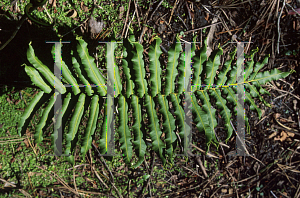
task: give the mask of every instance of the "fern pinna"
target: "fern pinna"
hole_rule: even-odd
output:
[[[41,89],[26,109],[19,123],[19,134],[23,135],[32,116],[41,105],[46,102],[47,106],[44,110],[39,123],[36,127],[34,137],[36,143],[41,143],[43,139],[43,131],[53,116],[53,108],[56,96],[60,93],[64,99],[59,116],[55,123],[54,131],[51,137],[54,150],[58,134],[57,129],[62,126],[65,130],[65,124],[70,116],[68,130],[62,135],[66,142],[64,150],[66,155],[71,154],[80,133],[78,131],[83,115],[88,114],[88,120],[82,140],[81,151],[82,156],[91,148],[92,138],[96,132],[100,134],[99,148],[102,154],[107,154],[111,143],[114,139],[107,128],[112,128],[113,114],[117,115],[116,131],[119,137],[118,141],[126,163],[138,167],[143,161],[147,146],[154,150],[163,162],[171,161],[175,150],[181,143],[181,148],[187,148],[191,139],[185,133],[191,130],[190,123],[186,123],[184,108],[186,104],[191,104],[193,122],[200,132],[204,132],[207,146],[217,142],[214,131],[217,125],[216,112],[218,111],[224,121],[227,132],[227,140],[232,136],[233,128],[230,122],[235,114],[236,108],[229,108],[230,105],[241,109],[236,100],[237,84],[237,68],[243,60],[235,60],[236,49],[230,53],[230,57],[219,70],[220,62],[220,56],[224,53],[220,47],[211,56],[207,58],[205,43],[198,52],[193,44],[190,52],[184,52],[180,42],[176,42],[168,52],[167,64],[164,68],[160,61],[162,53],[160,47],[161,41],[160,37],[155,37],[146,54],[142,45],[136,42],[131,34],[128,39],[123,41],[123,54],[121,66],[116,64],[114,53],[116,45],[112,42],[107,44],[106,53],[107,74],[103,74],[96,66],[94,59],[89,55],[86,42],[78,37],[77,56],[72,55],[73,72],[61,58],[57,59],[61,64],[63,81],[73,86],[66,88],[49,69],[35,55],[33,47],[29,45],[27,57],[32,66],[25,66],[25,70],[30,77],[33,83]],[[252,50],[249,57],[250,61],[246,62],[244,79],[245,93],[245,100],[250,106],[250,110],[256,110],[260,118],[262,112],[256,105],[253,98],[258,97],[264,104],[269,105],[260,95],[267,92],[260,86],[267,82],[287,77],[290,72],[282,72],[276,69],[269,71],[259,72],[268,61],[268,56],[261,62],[254,62],[253,57],[257,50]],[[114,96],[108,98],[107,81],[104,76],[114,80]],[[104,108],[102,127],[97,127],[97,121],[102,108]],[[185,68],[186,56],[192,56],[191,68]],[[190,78],[192,85],[190,93],[188,90],[188,82]],[[52,53],[54,57],[56,51],[60,49],[54,47]],[[74,164],[74,159],[69,155],[68,160]],[[78,84],[86,85],[79,88]],[[145,61],[148,55],[149,61]],[[148,69],[146,73],[146,64]]]

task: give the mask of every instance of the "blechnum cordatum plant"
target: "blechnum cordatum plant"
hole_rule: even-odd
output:
[[[206,54],[206,41],[200,50],[196,51],[196,46],[192,44],[191,49],[192,62],[191,69],[185,69],[185,54],[180,43],[176,42],[168,52],[168,60],[164,74],[159,58],[162,53],[160,47],[161,39],[156,36],[148,51],[149,63],[148,68],[151,75],[146,75],[144,51],[143,46],[137,42],[132,34],[124,41],[122,62],[120,66],[116,65],[114,52],[116,45],[107,45],[106,54],[106,66],[114,69],[114,104],[117,108],[112,109],[112,98],[106,97],[107,93],[106,86],[91,87],[90,84],[103,85],[107,84],[105,76],[97,67],[93,58],[89,55],[86,42],[78,38],[77,50],[71,53],[73,66],[69,66],[61,59],[62,76],[64,81],[71,85],[83,84],[88,86],[82,87],[74,86],[67,88],[61,83],[54,88],[54,81],[59,82],[56,77],[35,55],[34,50],[30,44],[27,53],[28,60],[33,66],[25,66],[25,70],[30,77],[33,83],[41,89],[25,110],[18,125],[19,135],[23,135],[33,114],[40,108],[42,104],[47,103],[39,123],[35,128],[34,138],[36,143],[41,143],[43,139],[43,131],[49,123],[54,114],[53,108],[55,101],[54,92],[62,95],[63,101],[60,115],[55,124],[57,129],[61,126],[65,130],[65,123],[69,120],[68,129],[62,134],[65,141],[64,154],[69,155],[67,158],[70,163],[74,164],[73,152],[79,135],[78,129],[85,111],[88,116],[88,120],[81,144],[81,153],[83,157],[91,147],[92,140],[96,133],[100,133],[99,145],[101,154],[107,154],[111,142],[115,141],[109,134],[110,120],[115,112],[117,122],[115,131],[118,133],[120,146],[123,154],[124,161],[135,168],[143,162],[147,146],[154,150],[165,164],[167,159],[171,162],[176,148],[187,148],[191,140],[191,135],[185,135],[185,131],[191,131],[190,124],[185,122],[185,117],[190,114],[185,115],[184,105],[190,104],[192,111],[192,121],[197,127],[199,131],[205,133],[207,149],[211,143],[218,145],[214,130],[217,126],[216,113],[217,109],[225,123],[227,134],[226,143],[233,133],[231,121],[236,112],[236,107],[241,108],[237,103],[236,92],[237,68],[244,60],[235,59],[236,49],[230,53],[230,57],[216,75],[220,65],[220,56],[224,53],[220,47],[208,58]],[[245,63],[244,83],[245,89],[245,101],[250,105],[250,109],[257,111],[259,118],[261,117],[261,111],[256,105],[253,98],[258,97],[265,105],[270,106],[259,94],[270,94],[260,86],[267,82],[287,77],[290,72],[282,72],[277,69],[269,71],[259,72],[268,61],[268,56],[263,61],[254,63],[253,56],[259,49],[255,49],[246,57],[251,59]],[[58,133],[55,129],[51,136],[52,146],[55,151]],[[101,117],[103,121],[101,127],[96,127],[102,107],[105,113]],[[189,77],[191,76],[192,85],[190,94],[186,94]],[[136,160],[132,159],[134,150],[136,154]],[[53,46],[52,55],[55,56],[55,46]],[[212,105],[211,101],[215,101],[216,110]],[[249,126],[247,116],[244,123]],[[123,76],[119,76],[122,69]],[[128,118],[131,113],[132,117]]]

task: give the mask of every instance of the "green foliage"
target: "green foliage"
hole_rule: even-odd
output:
[[[231,53],[229,58],[218,72],[223,51],[220,47],[210,57],[206,57],[206,44],[198,52],[193,44],[191,52],[182,52],[182,47],[179,42],[175,43],[168,53],[168,60],[165,73],[161,72],[163,67],[159,59],[162,53],[160,47],[161,39],[156,37],[149,49],[149,65],[150,77],[146,75],[146,58],[143,54],[143,46],[136,42],[131,34],[128,40],[124,40],[122,65],[118,66],[115,60],[114,49],[114,41],[107,45],[106,61],[108,78],[114,79],[115,95],[111,96],[107,95],[105,74],[101,73],[87,49],[87,43],[78,37],[77,51],[71,52],[74,71],[70,71],[68,66],[62,61],[62,74],[63,80],[71,84],[78,83],[87,85],[81,89],[75,86],[66,89],[62,83],[55,87],[64,98],[62,113],[59,118],[63,120],[55,123],[56,128],[64,125],[71,114],[68,130],[64,135],[66,142],[65,154],[71,154],[81,134],[79,130],[83,115],[88,114],[87,123],[81,146],[81,154],[85,155],[91,147],[92,138],[95,133],[100,133],[99,145],[101,154],[109,154],[112,149],[110,145],[114,140],[111,133],[113,125],[111,124],[115,115],[117,135],[125,162],[135,168],[142,163],[148,146],[157,153],[164,165],[167,161],[172,162],[174,152],[179,144],[184,148],[188,147],[191,137],[185,134],[191,130],[185,119],[184,106],[190,103],[193,116],[193,121],[200,132],[204,132],[208,148],[211,143],[218,144],[214,131],[217,126],[216,112],[220,114],[225,123],[227,134],[226,141],[230,138],[233,132],[231,121],[236,111],[235,106],[241,108],[236,99],[237,86],[237,69],[241,64],[243,60],[234,60],[236,49]],[[50,116],[50,111],[55,99],[50,97],[54,92],[49,93],[49,87],[54,88],[54,82],[56,78],[44,64],[35,56],[33,48],[29,44],[28,59],[34,68],[26,65],[25,69],[35,85],[41,88],[41,90],[26,109],[19,123],[19,130],[20,136],[27,127],[26,123],[39,106],[38,102],[44,94],[49,101],[42,115],[40,123],[36,128],[35,141],[39,143],[43,139],[42,130]],[[246,89],[245,100],[250,106],[250,110],[256,110],[260,118],[261,111],[254,102],[254,97],[264,101],[260,94],[268,93],[260,86],[270,81],[286,77],[290,72],[282,72],[276,69],[269,71],[259,72],[268,61],[268,56],[261,62],[254,63],[253,57],[257,50],[252,50],[249,56],[251,60],[246,62],[245,67],[244,83]],[[185,68],[185,61],[191,61],[186,57],[192,57],[193,63],[193,73],[189,68]],[[102,109],[104,119],[101,126],[96,128],[98,118]],[[192,79],[192,93],[187,93],[188,79]],[[57,138],[57,131],[55,130],[51,137],[53,145]],[[69,162],[74,163],[74,156],[68,156]],[[91,87],[89,83],[94,83],[98,87]],[[150,138],[151,144],[146,143]],[[177,131],[180,136],[175,136]],[[118,108],[112,108],[115,104]],[[44,77],[48,82],[43,81]],[[43,77],[38,76],[40,73]]]

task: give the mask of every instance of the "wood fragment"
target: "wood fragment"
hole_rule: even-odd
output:
[[[199,164],[201,169],[203,173],[205,178],[208,178],[208,175],[202,162],[199,156],[197,156],[196,159],[198,163]]]
[[[139,29],[141,29],[140,22],[141,24],[140,20],[140,17],[139,16],[137,6],[137,2],[134,0],[134,2],[135,10],[138,22]]]
[[[171,16],[170,16],[168,24],[169,23],[170,24],[174,11],[174,10],[176,7],[178,0],[176,0],[174,4],[173,8],[171,12]]]
[[[212,51],[213,51],[213,45],[212,41],[214,36],[214,34],[216,30],[216,26],[215,25],[211,27],[207,37],[207,49],[206,53],[208,58],[210,56]],[[216,24],[219,18],[220,11],[219,10],[216,12],[216,16],[213,18],[212,23],[212,24]]]
[[[129,12],[130,8],[131,0],[129,0],[128,7],[127,11],[126,18],[124,25],[124,26],[122,33],[122,37],[121,35],[122,39],[125,31],[126,26],[127,27],[126,25],[128,20]]]

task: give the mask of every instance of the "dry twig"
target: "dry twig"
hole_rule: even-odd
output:
[[[136,1],[134,0],[135,9],[138,21],[139,30],[140,28],[141,30],[140,24],[140,20],[138,12],[137,5]]]
[[[196,159],[198,163],[199,164],[202,171],[206,179],[207,177],[208,179],[208,175],[202,162],[199,156],[196,156]]]
[[[156,7],[156,8],[151,15],[149,20],[152,20],[152,18],[154,14],[158,9],[163,2],[163,0],[161,0],[157,6]]]
[[[129,12],[130,8],[131,0],[129,0],[127,14],[126,15],[126,19],[124,25],[124,26],[122,33],[122,37],[121,35],[122,39],[125,31],[126,26],[127,27],[126,25],[128,20]]]
[[[286,4],[285,0],[283,0],[283,5],[281,9],[281,11],[278,17],[277,24],[278,35],[277,42],[277,52],[279,55],[279,47],[280,33],[280,20],[283,10],[285,6],[285,2]]]
[[[178,0],[176,0],[174,4],[173,8],[171,12],[171,16],[170,16],[168,24],[169,23],[170,24],[173,14],[177,4]]]

